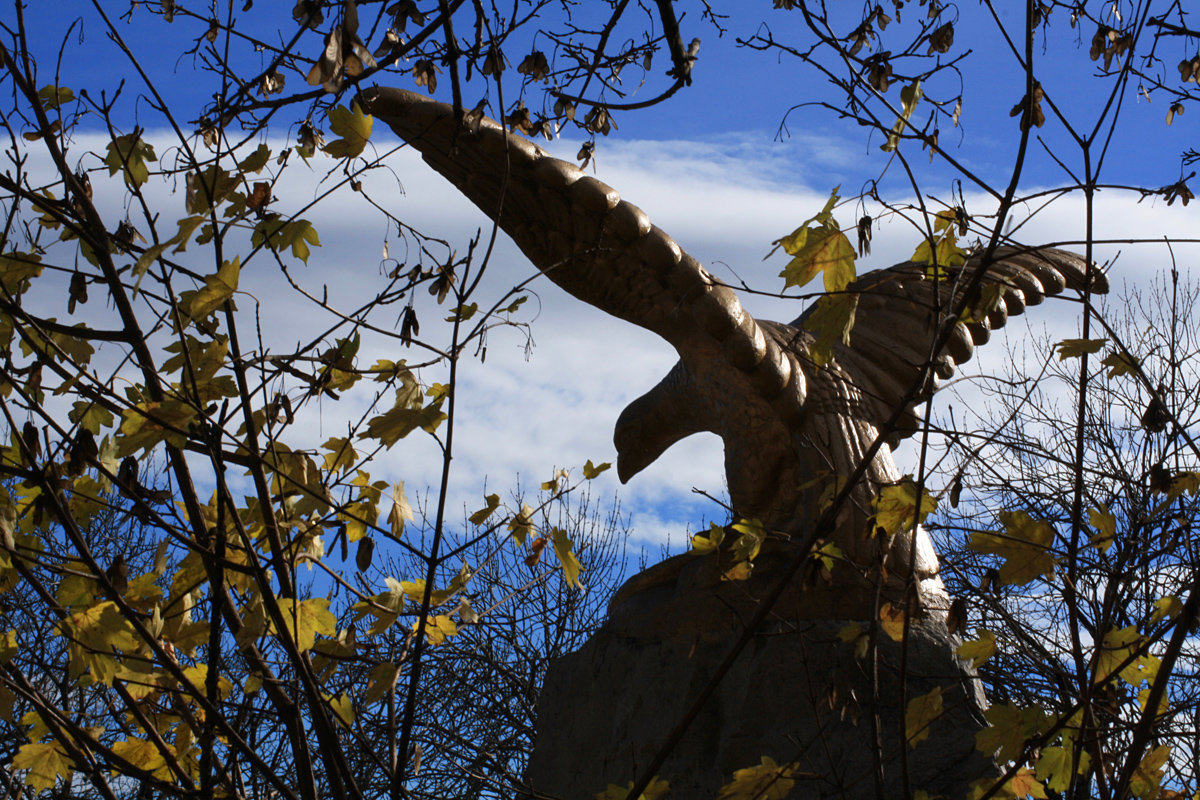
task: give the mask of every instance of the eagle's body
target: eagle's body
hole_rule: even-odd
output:
[[[860,296],[849,345],[836,345],[832,361],[820,367],[808,356],[813,337],[803,329],[805,315],[788,324],[754,320],[743,308],[735,292],[715,278],[615,190],[485,118],[476,130],[457,130],[452,107],[400,89],[368,90],[361,99],[369,112],[384,121],[506,231],[541,272],[569,293],[611,314],[658,333],[680,352],[680,361],[659,384],[624,410],[615,429],[619,476],[625,482],[679,439],[703,430],[722,437],[730,496],[735,517],[759,519],[769,530],[800,538],[816,517],[827,485],[856,471],[886,427],[888,441],[874,450],[834,538],[848,561],[834,581],[865,586],[883,576],[900,599],[910,576],[916,577],[926,603],[944,604],[935,554],[923,530],[885,540],[872,534],[868,520],[879,488],[900,479],[888,445],[917,429],[913,408],[930,397],[938,378],[947,378],[1006,317],[1067,288],[1106,291],[1104,277],[1074,254],[1052,249],[997,248],[983,283],[1002,287],[1002,302],[983,321],[963,325],[949,311],[983,265],[978,255],[934,282],[924,265],[909,263],[865,274],[846,289]]]

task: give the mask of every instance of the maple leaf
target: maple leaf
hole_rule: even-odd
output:
[[[1050,548],[1055,534],[1054,529],[1048,522],[1033,519],[1024,511],[1003,511],[998,515],[1005,529],[1004,534],[986,531],[971,533],[968,548],[976,552],[995,555],[1005,559],[999,570],[999,581],[1007,584],[1024,585],[1042,576],[1051,576],[1054,571],[1056,560]]]
[[[1108,343],[1108,338],[1100,339],[1064,339],[1055,345],[1060,361],[1098,352]]]
[[[798,765],[793,762],[781,766],[768,756],[762,756],[760,765],[736,770],[733,781],[723,786],[719,796],[720,800],[782,800],[789,794],[795,783],[791,776],[797,771]]]
[[[579,578],[580,572],[584,569],[573,551],[573,544],[567,532],[563,529],[555,527],[550,531],[555,553],[563,570],[565,580],[571,585],[582,589],[582,584]]]
[[[978,639],[965,642],[958,646],[955,651],[957,655],[965,660],[970,660],[972,668],[976,668],[984,663],[995,654],[997,650],[995,636],[992,632],[985,630],[980,630]]]
[[[815,340],[808,349],[809,356],[817,366],[823,366],[832,360],[835,345],[839,343],[848,346],[858,304],[858,295],[854,294],[824,295],[818,299],[812,312],[807,315],[803,327],[816,336]]]
[[[498,494],[490,494],[485,497],[486,504],[484,508],[478,510],[469,516],[469,522],[473,525],[482,525],[494,512],[500,506],[500,499]]]
[[[187,308],[187,315],[194,320],[201,320],[232,297],[237,288],[240,274],[240,257],[236,257],[231,261],[224,262],[216,274],[205,277],[205,287],[191,296]]]
[[[880,624],[886,635],[894,641],[899,642],[903,641],[906,616],[904,610],[893,606],[889,601],[880,608]]]
[[[872,503],[876,509],[873,518],[876,531],[888,536],[896,535],[911,530],[937,508],[938,500],[922,487],[918,501],[918,486],[910,474],[897,482],[883,487]]]
[[[326,598],[313,598],[299,602],[292,598],[279,598],[278,603],[288,636],[294,640],[299,651],[303,652],[313,648],[317,635],[333,636],[336,632],[336,618],[329,610],[330,601]]]
[[[914,698],[908,702],[905,715],[905,729],[909,746],[913,747],[930,736],[930,725],[943,714],[943,702],[942,687],[937,687],[927,694]]]
[[[332,133],[342,137],[326,145],[322,149],[328,154],[336,158],[352,158],[361,154],[370,138],[373,126],[373,117],[364,114],[357,100],[351,102],[350,107],[338,106],[330,109],[328,116]]]
[[[53,742],[44,744],[28,743],[21,746],[12,760],[11,766],[14,771],[27,770],[23,779],[28,786],[38,792],[54,788],[57,778],[69,778],[73,772],[73,762],[59,744]]]
[[[393,504],[388,518],[393,536],[399,536],[403,533],[406,521],[412,521],[416,518],[404,492],[404,482],[402,481],[394,485],[392,496]]]
[[[149,169],[146,163],[157,161],[153,146],[143,140],[138,132],[115,137],[107,146],[107,154],[103,162],[108,166],[110,176],[120,171],[127,186],[139,187],[149,180]]]

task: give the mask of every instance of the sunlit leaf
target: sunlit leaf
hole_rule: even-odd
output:
[[[500,499],[498,494],[490,494],[485,497],[486,504],[484,508],[476,511],[469,516],[469,522],[474,525],[482,525],[494,512],[500,506]]]
[[[978,668],[996,653],[997,649],[995,635],[987,630],[978,630],[978,639],[964,642],[956,648],[956,654],[961,658],[970,662],[972,668]]]
[[[54,742],[44,744],[28,743],[21,746],[12,758],[11,767],[14,771],[27,770],[23,778],[26,785],[38,792],[54,788],[56,780],[60,777],[68,780],[73,771],[73,763],[62,746]]]
[[[240,257],[235,256],[233,260],[224,262],[216,274],[205,277],[205,287],[196,292],[191,298],[186,310],[189,317],[194,320],[203,319],[233,296],[238,286],[241,265]]]
[[[332,636],[336,633],[336,617],[329,611],[330,601],[326,598],[312,598],[298,602],[291,598],[280,598],[278,602],[287,634],[296,644],[298,650],[302,652],[312,649],[317,635]]]
[[[874,532],[889,536],[900,534],[911,530],[937,508],[938,499],[922,487],[918,498],[918,486],[911,476],[906,476],[898,482],[884,486],[873,501],[875,512],[872,518],[875,528]]]
[[[881,628],[888,637],[896,642],[904,641],[906,615],[903,609],[895,607],[888,601],[880,609],[879,616]]]
[[[146,162],[153,162],[157,160],[153,146],[143,140],[139,133],[132,133],[114,138],[107,146],[107,154],[103,162],[108,166],[110,176],[121,172],[125,183],[130,186],[139,187],[149,179],[149,168]]]
[[[579,576],[583,568],[573,550],[573,544],[567,532],[563,528],[554,527],[551,531],[551,536],[555,553],[563,570],[564,578],[569,584],[578,588],[583,588]]]
[[[1042,576],[1051,576],[1055,568],[1056,560],[1051,548],[1054,538],[1054,528],[1047,522],[1034,519],[1022,511],[1003,511],[998,515],[1005,529],[1003,533],[980,531],[971,534],[968,547],[975,552],[995,555],[1005,560],[999,571],[999,580],[1006,584],[1024,585]]]
[[[1098,352],[1107,344],[1108,339],[1064,339],[1055,345],[1060,361]]]
[[[338,106],[330,109],[328,116],[332,133],[343,138],[332,142],[322,148],[326,153],[336,158],[353,158],[362,153],[371,135],[373,124],[373,117],[364,113],[356,100],[351,102],[350,107]]]

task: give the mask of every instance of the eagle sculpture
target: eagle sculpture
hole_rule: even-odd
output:
[[[708,272],[617,191],[487,118],[461,126],[450,106],[404,90],[375,87],[359,97],[367,112],[382,120],[501,227],[545,276],[579,299],[662,336],[676,349],[681,359],[655,387],[624,409],[615,428],[619,478],[625,483],[681,438],[705,430],[723,438],[729,494],[734,518],[759,519],[767,530],[802,540],[835,476],[851,476],[885,428],[888,441],[872,453],[833,537],[845,559],[835,571],[834,583],[863,587],[883,581],[887,596],[904,597],[914,578],[924,605],[945,606],[936,556],[925,532],[879,537],[870,523],[872,501],[882,487],[900,480],[890,447],[918,428],[914,408],[930,398],[939,380],[948,378],[1009,316],[1067,289],[1107,292],[1105,276],[1075,254],[1055,249],[998,248],[986,266],[978,254],[932,281],[926,265],[910,262],[864,274],[845,290],[860,296],[849,345],[835,344],[833,359],[819,366],[809,354],[814,338],[804,327],[811,310],[788,324],[757,320],[744,310],[735,292]],[[998,287],[1000,301],[981,320],[964,324],[951,314],[975,272],[987,267],[980,289]]]

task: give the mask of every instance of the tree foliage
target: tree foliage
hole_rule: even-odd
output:
[[[390,155],[354,94],[373,82],[408,83],[447,95],[468,128],[488,112],[527,136],[577,133],[585,165],[624,115],[701,90],[704,71],[696,33],[722,36],[733,27],[748,59],[763,50],[825,92],[778,101],[823,108],[865,129],[886,156],[877,179],[829,205],[778,243],[792,258],[782,276],[794,288],[822,273],[827,293],[811,318],[818,364],[852,333],[857,298],[843,294],[881,219],[913,226],[913,258],[931,271],[960,262],[969,238],[986,248],[1014,242],[1013,209],[1075,194],[1083,201],[1080,239],[1064,243],[1097,254],[1094,203],[1101,190],[1188,204],[1194,149],[1182,153],[1180,174],[1105,184],[1120,119],[1135,91],[1165,107],[1172,126],[1199,96],[1198,34],[1179,4],[1027,1],[1021,15],[993,5],[774,3],[773,9],[719,11],[706,2],[516,3],[511,10],[461,0],[196,4],[164,1],[92,4],[76,22],[10,4],[2,16],[3,235],[0,244],[0,621],[0,722],[4,781],[67,796],[343,797],[505,793],[519,783],[540,669],[518,670],[571,646],[600,607],[578,593],[614,556],[555,515],[578,485],[604,470],[591,462],[545,483],[536,508],[489,493],[461,524],[449,509],[460,362],[484,354],[489,329],[524,325],[525,286],[487,290],[490,247],[480,238],[458,243],[416,229],[377,200]],[[1187,766],[1197,747],[1187,680],[1197,599],[1191,530],[1200,456],[1189,434],[1192,354],[1174,280],[1172,305],[1148,317],[1157,327],[1122,329],[1085,296],[1078,336],[1058,342],[1055,373],[1072,401],[1061,409],[1010,392],[1008,417],[951,437],[958,455],[939,514],[980,622],[961,652],[994,678],[990,725],[978,744],[1008,766],[1002,783],[978,787],[987,796],[1156,797],[1198,789]],[[968,69],[974,48],[998,52],[1012,156],[999,174],[974,166]],[[331,277],[339,256],[323,246],[323,200],[349,195],[386,230],[377,274],[356,273],[352,292]],[[931,511],[935,475],[924,438],[916,478],[877,500],[878,522],[901,535]],[[444,455],[441,481],[423,506],[410,498],[386,454],[428,436]],[[723,797],[782,797],[792,778],[787,753],[732,774]],[[101,37],[127,80],[98,77],[65,63],[77,36]],[[938,716],[938,697],[910,698],[902,739],[914,745]],[[194,88],[158,78],[162,53],[195,68]],[[735,520],[740,563],[750,561],[768,532]],[[904,610],[886,606],[868,635],[905,636]],[[669,788],[645,774],[607,796],[660,796]],[[483,695],[503,725],[497,739],[468,711]],[[325,406],[348,409],[333,435],[313,436]],[[1100,104],[1080,107],[1067,100],[1082,72]],[[998,309],[986,295],[961,315],[975,324]],[[1033,159],[1061,170],[1060,186],[1025,171]],[[1074,68],[1055,75],[1040,66],[1045,51]],[[156,50],[128,35],[133,23],[154,31]],[[963,485],[975,521],[953,521]],[[924,158],[952,176],[927,187]],[[696,542],[715,549],[725,532],[720,527]],[[310,196],[293,189],[315,174],[319,189]]]

